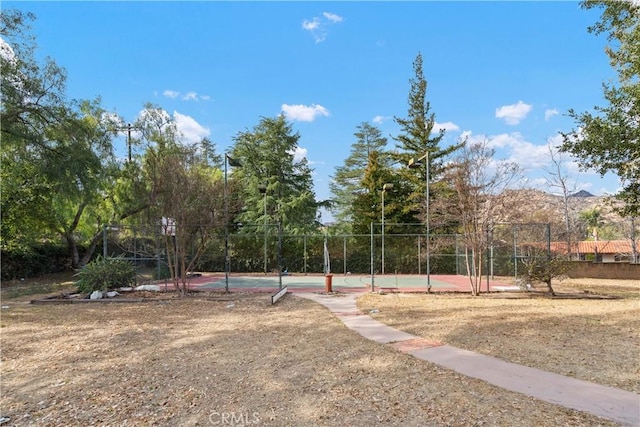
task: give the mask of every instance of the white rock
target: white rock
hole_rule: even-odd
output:
[[[120,295],[118,292],[114,291],[108,291],[110,292],[106,292],[108,293],[106,294],[108,298],[112,298],[117,296]]]
[[[141,285],[136,287],[135,286],[135,290],[140,291],[161,291],[160,286],[156,285]]]
[[[96,290],[91,293],[90,298],[92,300],[99,299],[103,298],[103,294],[101,291],[97,290]]]

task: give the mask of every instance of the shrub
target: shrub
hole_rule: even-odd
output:
[[[91,262],[76,274],[77,279],[76,284],[80,292],[89,293],[96,290],[103,291],[120,287],[129,286],[135,284],[136,274],[134,266],[132,264],[121,257],[111,258],[104,258],[100,256],[96,260]]]
[[[8,280],[33,277],[52,273],[56,273],[70,270],[71,261],[69,257],[69,252],[66,246],[53,243],[40,243],[42,244],[19,246],[17,245],[3,246],[0,257],[0,271],[2,280]]]
[[[171,278],[171,275],[170,270],[167,264],[163,262],[163,263],[160,264],[158,268],[154,268],[153,271],[153,278],[156,280]]]

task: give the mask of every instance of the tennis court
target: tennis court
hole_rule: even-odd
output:
[[[198,273],[197,277],[191,277],[189,284],[190,289],[206,291],[224,291],[228,280],[228,287],[230,292],[274,292],[286,286],[290,292],[316,292],[326,290],[326,277],[322,275],[287,274],[280,277],[276,275],[252,275],[230,274],[226,280],[224,273]],[[427,275],[372,275],[333,274],[331,278],[333,292],[365,292],[369,291],[406,292],[426,292],[428,287]],[[432,292],[466,292],[471,290],[468,277],[460,275],[430,275],[428,279]],[[505,290],[505,283],[488,281],[489,291]],[[487,279],[483,278],[482,291],[487,290]],[[167,286],[172,287],[170,281]]]

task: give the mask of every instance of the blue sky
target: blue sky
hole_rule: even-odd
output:
[[[356,126],[365,121],[377,125],[393,148],[398,129],[392,117],[405,117],[413,59],[421,51],[428,88],[427,96],[439,126],[448,130],[443,144],[451,144],[464,134],[471,139],[486,139],[497,149],[497,158],[517,161],[527,172],[532,185],[545,190],[543,165],[548,164],[548,141],[559,142],[558,131],[569,131],[573,126],[566,110],[584,111],[603,104],[601,83],[616,77],[604,52],[606,40],[588,33],[586,28],[598,20],[599,10],[583,11],[577,2],[100,2],[3,2],[3,7],[36,13],[33,33],[37,38],[39,57],[49,56],[68,71],[68,97],[86,99],[101,96],[103,106],[133,122],[146,101],[160,106],[176,118],[187,140],[208,136],[222,152],[231,145],[233,136],[256,125],[262,116],[273,117],[283,112],[301,134],[299,155],[305,155],[314,170],[315,191],[319,200],[330,197],[328,184],[336,169],[349,154]],[[577,186],[594,194],[615,193],[620,186],[618,177],[579,172],[571,162],[566,165]],[[125,139],[117,141],[118,154],[125,156]]]

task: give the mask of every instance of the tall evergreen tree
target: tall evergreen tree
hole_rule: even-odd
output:
[[[238,160],[243,165],[233,170],[234,177],[243,183],[243,198],[246,210],[237,218],[241,222],[247,224],[280,223],[286,233],[298,234],[316,231],[319,224],[318,206],[313,188],[312,171],[306,158],[296,158],[295,154],[298,148],[299,133],[293,131],[292,125],[281,115],[274,118],[264,118],[250,131],[241,132],[235,136],[231,157]],[[266,196],[267,209],[265,218],[264,200]],[[261,186],[266,186],[266,193],[261,193]]]
[[[405,167],[411,158],[418,159],[429,153],[430,178],[431,182],[441,174],[445,158],[463,145],[459,143],[445,148],[439,146],[446,132],[442,129],[438,130],[434,129],[435,121],[435,114],[431,110],[430,103],[427,99],[427,82],[424,77],[422,56],[419,52],[413,63],[414,76],[410,80],[410,90],[408,98],[409,107],[406,118],[394,117],[395,122],[400,126],[401,132],[394,138],[397,142],[396,151],[392,157],[403,166],[398,171],[404,181],[409,184],[410,190],[406,197],[407,202],[404,209],[408,213],[412,213],[421,218],[425,217],[426,175],[425,168],[409,169]]]
[[[352,232],[356,234],[368,234],[371,229],[371,223],[380,224],[382,211],[382,197],[381,193],[384,185],[388,183],[395,187],[397,184],[394,180],[394,173],[388,168],[384,166],[384,155],[375,150],[370,152],[367,165],[361,178],[359,184],[360,190],[353,200],[352,209],[353,215]],[[391,202],[390,198],[386,198],[389,203],[385,203],[386,213],[388,217],[392,216],[395,210]],[[376,234],[380,232],[380,226],[378,225],[373,229]]]
[[[363,186],[363,178],[372,154],[377,153],[377,161],[380,162],[380,167],[391,168],[391,159],[385,151],[388,139],[383,136],[378,128],[366,122],[361,122],[354,134],[356,141],[352,144],[350,154],[341,166],[336,167],[333,179],[330,184],[334,206],[332,211],[340,228],[349,233],[354,219],[354,201],[369,190]]]

